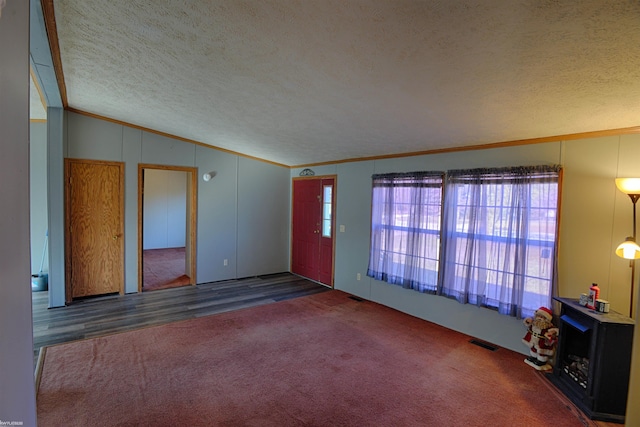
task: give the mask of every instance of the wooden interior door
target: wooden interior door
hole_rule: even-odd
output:
[[[291,264],[292,272],[327,285],[333,286],[333,238],[334,234],[333,219],[335,201],[334,190],[335,178],[330,177],[326,178],[315,178],[293,179],[292,248],[292,259]]]
[[[66,298],[68,303],[75,298],[113,293],[123,293],[124,285],[124,251],[123,226],[124,210],[124,163],[71,159],[65,159],[65,174],[66,190],[65,194],[66,230],[66,279],[67,287]]]

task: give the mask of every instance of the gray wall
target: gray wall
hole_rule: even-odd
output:
[[[317,176],[337,174],[335,274],[335,288],[342,290],[473,336],[525,354],[527,349],[521,342],[525,329],[520,320],[500,315],[493,311],[459,303],[443,297],[423,294],[371,279],[367,276],[370,230],[371,175],[375,173],[544,164],[563,164],[564,172],[560,242],[559,291],[561,296],[576,297],[587,290],[592,282],[600,283],[602,298],[610,300],[612,309],[628,315],[630,273],[627,262],[615,256],[614,249],[632,230],[632,206],[628,197],[616,190],[614,180],[616,176],[640,176],[640,135],[635,135],[618,136],[470,151],[342,163],[311,168]],[[291,169],[291,177],[297,177],[302,168]],[[344,226],[344,232],[340,232],[340,226]]]
[[[138,163],[198,167],[197,282],[201,283],[288,271],[289,213],[289,196],[290,186],[289,169],[268,163],[242,157],[225,152],[67,111],[65,115],[65,131],[64,152],[71,158],[117,161],[125,162],[125,292],[132,293],[138,290],[137,242],[138,236],[137,219]],[[204,172],[216,172],[212,181],[204,182],[201,177]]]
[[[36,422],[35,395],[33,360],[32,320],[30,274],[29,163],[29,2],[19,1],[8,1],[0,19],[0,183],[0,199],[2,203],[2,219],[0,223],[0,420],[20,422],[25,426],[34,426]]]
[[[45,250],[43,264],[43,253],[46,243],[46,235],[48,228],[47,183],[47,122],[31,122],[29,139],[30,145],[30,221],[31,243],[31,274],[39,274],[41,263],[43,272],[47,274],[49,267],[48,254]]]
[[[290,186],[289,169],[277,167],[264,163],[241,157],[239,159],[238,188],[238,260],[238,277],[246,277],[258,274],[267,274],[277,271],[289,271],[288,247],[289,243],[289,224],[288,220],[290,200],[289,196]]]
[[[237,237],[238,231],[238,186],[239,160],[237,156],[221,151],[209,149],[201,146],[195,146],[196,158],[196,166],[199,170],[198,195],[198,219],[197,264],[199,271],[198,280],[202,282],[230,279],[238,277]],[[215,176],[208,182],[203,181],[201,177],[205,172],[215,172]],[[227,259],[227,266],[223,265]]]
[[[143,224],[144,229],[143,236],[143,249],[158,249],[184,247],[186,242],[187,200],[187,172],[158,169],[145,169],[144,173]]]
[[[214,171],[215,175],[209,182],[199,181],[198,192],[198,281],[203,282],[275,273],[289,270],[288,254],[289,234],[289,169],[196,145],[196,164],[201,174]]]
[[[47,183],[48,225],[49,237],[48,241],[49,269],[48,281],[49,285],[49,307],[63,306],[65,302],[65,283],[64,232],[64,168],[65,146],[64,142],[65,136],[64,122],[65,114],[61,107],[48,107],[47,112],[47,170],[48,178]]]

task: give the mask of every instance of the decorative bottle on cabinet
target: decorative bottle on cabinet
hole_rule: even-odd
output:
[[[593,283],[591,287],[590,288],[587,306],[588,308],[595,309],[596,307],[596,300],[599,299],[599,294],[600,290],[597,284],[598,283]]]

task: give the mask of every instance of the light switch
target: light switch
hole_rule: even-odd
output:
[[[340,225],[339,227],[339,231],[342,233],[345,232],[345,225]]]

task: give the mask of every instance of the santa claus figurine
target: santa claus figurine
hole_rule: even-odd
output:
[[[553,356],[556,344],[559,330],[552,323],[552,314],[551,310],[545,307],[540,307],[535,313],[534,318],[528,317],[524,319],[524,324],[527,326],[528,330],[522,341],[526,345],[530,348],[530,356],[523,361],[538,370],[549,370],[553,367],[548,363],[549,358]]]

